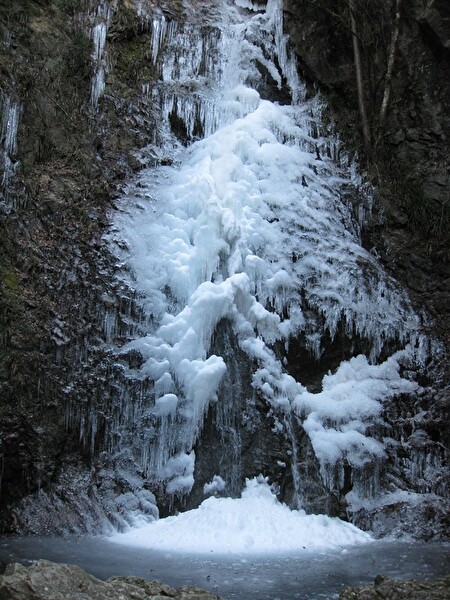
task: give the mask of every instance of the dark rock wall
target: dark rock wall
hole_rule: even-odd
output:
[[[405,283],[420,306],[425,306],[433,316],[439,333],[448,341],[449,306],[448,289],[449,266],[450,184],[450,10],[448,3],[430,0],[426,2],[416,1],[400,3],[400,27],[392,80],[392,88],[386,121],[381,125],[379,116],[386,78],[387,64],[395,22],[395,2],[369,2],[362,0],[356,3],[357,34],[361,53],[365,103],[370,123],[371,147],[364,150],[358,105],[355,71],[347,2],[286,0],[286,27],[299,60],[300,69],[311,86],[317,86],[328,101],[329,117],[350,151],[356,153],[375,185],[378,203],[374,217],[365,234],[367,247],[376,249],[396,278]]]

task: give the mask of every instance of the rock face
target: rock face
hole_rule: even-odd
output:
[[[78,567],[65,564],[58,564],[42,560],[32,565],[28,568],[16,563],[7,566],[4,575],[0,576],[0,600],[7,600],[142,600],[162,600],[166,597],[181,600],[220,600],[219,596],[196,587],[186,586],[179,589],[175,589],[156,581],[149,581],[136,577],[113,577],[104,582],[88,574]]]
[[[443,600],[449,598],[450,594],[450,577],[429,581],[415,581],[417,580],[403,581],[391,580],[380,575],[375,578],[374,586],[359,588],[346,588],[339,596],[339,600],[389,600]]]
[[[145,144],[151,127],[148,115],[144,118],[129,83],[121,82],[128,72],[119,70],[114,82],[123,92],[108,97],[101,112],[92,102],[92,81],[94,76],[93,29],[98,17],[95,3],[26,0],[0,4],[0,30],[2,41],[0,53],[2,130],[0,165],[8,176],[2,179],[0,206],[0,341],[0,490],[1,529],[28,529],[30,524],[14,522],[10,508],[26,495],[50,488],[55,482],[65,480],[67,485],[53,487],[51,502],[57,507],[65,504],[69,521],[86,529],[86,507],[95,511],[98,477],[92,470],[92,456],[98,454],[105,424],[99,421],[93,428],[83,428],[92,405],[102,413],[116,393],[103,387],[110,378],[111,365],[106,344],[110,337],[108,316],[118,311],[112,299],[114,262],[105,251],[101,238],[117,185],[138,166],[130,151]],[[118,323],[119,336],[128,333],[132,319],[128,290],[121,290],[118,299],[129,323]],[[80,505],[74,492],[78,486],[87,491]],[[134,487],[124,481],[118,488],[130,495]],[[103,479],[110,487],[110,476]],[[98,442],[92,441],[94,429]],[[111,506],[103,514],[111,515]],[[116,481],[113,495],[117,498]],[[130,55],[123,53],[124,62]]]

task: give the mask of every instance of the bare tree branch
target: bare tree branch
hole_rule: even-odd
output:
[[[364,92],[361,59],[357,34],[357,28],[355,16],[355,11],[354,0],[348,0],[353,47],[356,76],[358,101],[362,125],[363,135],[365,145],[367,152],[370,148],[370,132],[369,125],[364,97]]]
[[[392,78],[394,65],[397,52],[398,41],[400,29],[400,16],[401,0],[396,0],[396,7],[395,22],[393,31],[386,75],[383,98],[380,110],[379,123],[381,128],[383,126],[385,121],[392,87]]]

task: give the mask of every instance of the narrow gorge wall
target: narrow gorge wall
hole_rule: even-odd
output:
[[[380,533],[406,530],[420,537],[445,534],[446,454],[448,446],[448,395],[444,353],[428,356],[422,368],[404,363],[401,371],[420,384],[420,392],[394,396],[375,426],[377,439],[388,439],[381,494],[375,469],[359,484],[369,490],[373,478],[379,499],[356,503],[350,513],[351,469],[344,463],[333,481],[326,481],[300,419],[281,419],[250,380],[251,360],[236,346],[229,320],[219,323],[209,354],[228,357],[228,371],[195,445],[196,482],[189,497],[174,498],[147,474],[144,439],[152,422],[143,418],[146,401],[152,411],[154,381],[128,374],[141,368],[144,358],[138,347],[117,353],[128,342],[145,334],[151,324],[139,291],[127,273],[129,267],[107,243],[113,210],[123,210],[123,183],[144,169],[171,166],[174,157],[162,150],[164,136],[185,147],[205,134],[205,123],[190,113],[197,90],[187,81],[176,101],[162,85],[164,56],[174,30],[187,44],[189,18],[203,23],[196,36],[203,58],[218,40],[214,23],[199,3],[131,1],[25,0],[0,3],[2,45],[0,52],[2,127],[1,303],[0,505],[2,531],[90,531],[124,526],[137,513],[156,514],[156,502],[161,512],[197,505],[203,498],[203,486],[222,470],[232,472],[229,493],[238,494],[244,477],[265,473],[279,487],[280,497],[294,507],[301,477],[303,503],[309,510],[347,517]],[[361,152],[351,41],[344,13],[324,2],[286,2],[285,25],[311,91],[317,85],[329,104],[324,114],[347,145],[348,153],[360,152],[360,161],[376,184],[374,209],[361,234],[365,245],[410,292],[417,311],[431,314],[418,327],[448,344],[448,89],[448,44],[445,7],[437,3],[404,11],[390,105],[384,130],[378,131],[370,157]],[[310,392],[320,392],[322,377],[356,354],[370,352],[370,342],[339,321],[333,336],[324,334],[321,360],[315,357],[313,339],[301,335],[274,349],[294,379],[306,370],[304,382]],[[383,77],[392,26],[390,13],[379,24],[386,47],[365,48],[372,83]],[[259,95],[284,105],[290,102],[289,86],[276,84],[266,56],[259,66]],[[362,186],[349,189],[346,202],[355,215],[364,206],[369,185],[360,180]],[[129,192],[129,206],[140,203],[149,189],[137,176]],[[317,324],[326,317],[305,301],[301,309]],[[261,11],[266,4],[240,2],[244,10]],[[393,340],[380,361],[401,346]],[[380,91],[374,91],[373,107],[379,107]],[[334,129],[326,124],[317,137]],[[198,64],[202,73],[213,67]]]

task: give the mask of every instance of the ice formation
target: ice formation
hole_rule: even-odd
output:
[[[14,161],[14,157],[17,152],[17,135],[21,111],[20,104],[13,102],[10,96],[4,95],[1,99],[0,107],[1,111],[0,148],[0,166],[3,170],[3,174],[1,184],[1,190],[3,198],[0,204],[4,204],[5,210],[10,209],[10,185],[18,163]]]
[[[142,548],[149,548],[163,551],[205,554],[213,552],[220,554],[276,554],[317,549],[329,549],[352,545],[369,543],[371,539],[370,535],[343,521],[322,515],[306,515],[304,511],[290,510],[286,505],[280,504],[265,480],[259,478],[246,481],[246,486],[239,499],[211,497],[205,500],[199,508],[157,521],[132,529],[125,533],[111,536],[108,540],[114,543]]]
[[[115,215],[110,241],[118,243],[115,251],[126,268],[123,276],[138,293],[148,320],[146,334],[130,342],[121,352],[138,351],[145,361],[139,371],[129,371],[128,376],[153,380],[153,406],[147,414],[153,424],[143,430],[142,461],[148,476],[167,482],[169,493],[185,493],[193,485],[194,447],[210,403],[214,401],[227,366],[224,357],[210,354],[211,341],[219,323],[227,319],[253,370],[253,386],[275,411],[300,417],[321,465],[325,481],[336,463],[344,459],[355,468],[383,457],[383,445],[371,437],[370,424],[379,416],[384,398],[415,390],[416,384],[401,377],[399,362],[425,345],[418,332],[420,323],[407,298],[360,242],[360,223],[345,200],[349,187],[355,191],[359,183],[352,166],[335,158],[341,154],[338,141],[322,132],[319,99],[306,100],[282,30],[282,2],[269,0],[266,7],[246,0],[212,2],[211,11],[220,7],[220,19],[206,29],[166,22],[162,14],[154,17],[151,56],[160,73],[160,82],[153,90],[153,99],[161,108],[162,122],[151,151],[164,160],[158,168],[143,170],[127,190]],[[286,372],[278,349],[295,337],[304,334],[312,354],[321,355],[324,332],[333,338],[342,322],[350,336],[358,335],[370,344],[368,356],[356,356],[324,378],[322,392],[313,394]],[[282,104],[262,98],[264,78],[291,100]],[[378,365],[377,361],[392,342],[405,348]],[[182,144],[171,131],[174,114],[184,128]],[[305,305],[321,317],[315,320],[305,317]],[[221,501],[211,498],[202,510]]]
[[[113,7],[109,4],[108,0],[102,0],[96,7],[92,17],[93,24],[91,35],[93,43],[92,57],[93,69],[93,74],[91,82],[91,105],[95,111],[98,106],[99,99],[103,95],[105,87],[105,73],[108,67],[106,47],[106,40],[108,28],[113,12]]]

